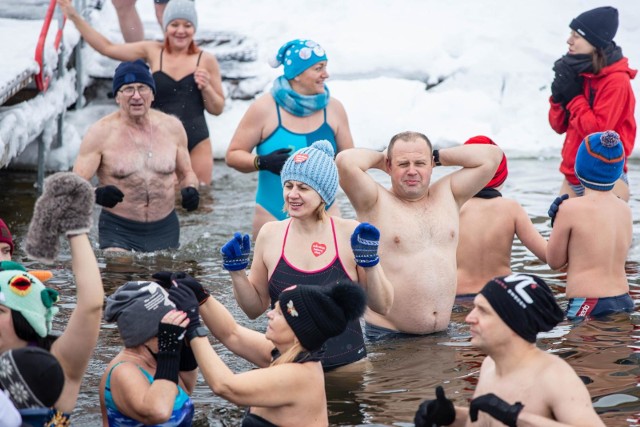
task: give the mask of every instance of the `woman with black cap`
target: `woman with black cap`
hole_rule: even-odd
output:
[[[274,307],[268,314],[268,326],[265,335],[238,325],[228,310],[214,298],[210,298],[199,283],[192,278],[174,280],[175,286],[168,292],[173,296],[177,288],[188,287],[197,294],[190,293],[189,298],[175,299],[178,309],[186,312],[189,318],[186,334],[186,338],[194,353],[203,376],[215,394],[224,398],[235,404],[248,407],[242,426],[328,426],[328,418],[323,369],[321,364],[319,351],[326,340],[343,332],[349,322],[360,317],[365,309],[366,297],[361,287],[349,281],[344,281],[325,287],[302,285],[289,287],[281,293]],[[207,329],[200,326],[198,310],[211,333],[234,353],[255,364],[260,368],[235,375],[221,359],[206,337]],[[177,325],[180,319],[176,319],[169,323]]]
[[[616,131],[624,145],[625,155],[628,159],[634,147],[636,132],[636,124],[634,116],[635,98],[629,81],[636,77],[637,71],[629,68],[628,60],[613,40],[618,28],[618,10],[610,6],[597,8],[584,12],[570,22],[571,33],[567,42],[569,49],[567,53],[556,61],[553,68],[555,75],[551,88],[549,122],[554,131],[560,134],[566,133],[562,154],[561,172],[565,177],[560,190],[560,194],[568,194],[573,197],[583,195],[584,189],[574,172],[575,157],[581,142],[587,135],[608,130]],[[627,166],[625,161],[623,176],[616,182],[614,193],[625,200],[629,200],[629,186],[627,174]]]

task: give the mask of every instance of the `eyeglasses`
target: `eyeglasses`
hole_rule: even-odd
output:
[[[134,95],[136,91],[138,92],[140,96],[148,95],[151,91],[150,87],[146,85],[141,85],[136,87],[134,86],[130,86],[123,88],[118,92],[120,92],[126,96],[130,97]]]

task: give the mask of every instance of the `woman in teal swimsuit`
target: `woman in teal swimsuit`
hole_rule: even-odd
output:
[[[195,409],[189,395],[195,386],[197,371],[194,359],[189,360],[189,352],[182,344],[187,318],[183,313],[178,312],[167,291],[155,282],[136,281],[125,283],[106,299],[105,321],[116,322],[125,347],[109,364],[100,382],[100,401],[104,427],[138,427],[150,425],[168,427],[190,427]],[[168,322],[175,321],[175,325],[160,325],[161,320]]]
[[[319,140],[329,140],[337,152],[354,147],[347,116],[342,104],[330,94],[325,82],[329,75],[327,71],[327,57],[321,46],[310,40],[297,39],[284,44],[279,50],[272,66],[276,67],[283,63],[285,73],[274,81],[271,91],[262,95],[251,105],[238,125],[227,151],[226,160],[228,165],[243,173],[259,172],[253,228],[254,239],[264,222],[286,218],[279,174],[284,163],[290,154]],[[335,207],[329,211],[334,216],[339,214],[339,210]]]

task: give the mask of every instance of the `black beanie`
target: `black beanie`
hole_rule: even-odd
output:
[[[597,48],[605,48],[612,42],[618,28],[618,10],[613,7],[607,6],[593,9],[585,12],[573,19],[569,26],[588,41],[592,45]]]
[[[137,83],[141,83],[150,87],[155,95],[156,91],[155,83],[149,68],[145,62],[140,59],[129,62],[123,62],[116,68],[112,84],[112,94],[115,96],[120,87],[126,84]]]
[[[51,408],[61,395],[65,380],[63,370],[56,358],[50,353],[38,347],[25,347],[6,351],[0,355],[0,388],[6,391],[17,409],[38,408]]]
[[[563,320],[564,314],[558,305],[550,288],[542,279],[533,275],[513,274],[508,276],[497,277],[488,282],[480,292],[488,301],[492,307],[501,318],[511,329],[528,342],[535,343],[538,332],[545,332],[550,330]]]
[[[283,290],[278,299],[282,313],[298,339],[305,349],[311,351],[319,349],[329,338],[339,335],[346,329],[348,322],[358,318],[363,314],[366,304],[366,296],[363,290],[358,284],[348,280],[344,280],[333,285],[324,286],[316,285],[296,285]]]

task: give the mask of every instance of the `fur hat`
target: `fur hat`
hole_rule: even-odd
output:
[[[17,409],[36,408],[51,408],[60,397],[65,381],[63,370],[57,359],[49,352],[38,347],[23,347],[16,349],[8,350],[0,355],[0,388],[8,393],[12,402]]]
[[[269,60],[269,66],[276,68],[283,63],[284,67],[284,75],[288,80],[292,79],[303,72],[307,69],[319,62],[328,60],[326,54],[323,48],[317,43],[311,40],[297,39],[288,42],[281,46],[276,55]]]
[[[334,160],[334,150],[332,144],[326,140],[315,141],[310,147],[302,148],[289,157],[285,163],[281,171],[281,182],[284,187],[285,182],[290,180],[302,182],[315,190],[320,196],[325,203],[329,206],[334,202],[338,186],[338,172]]]
[[[10,247],[10,251],[11,255],[13,255],[14,247],[14,243],[9,229],[3,220],[0,217],[0,243],[7,243]]]
[[[58,308],[53,306],[59,299],[58,291],[45,287],[41,281],[27,271],[21,264],[11,261],[2,261],[0,265],[0,304],[20,313],[40,337],[45,337],[51,332],[53,316],[58,312]]]
[[[606,48],[612,41],[616,34],[618,27],[618,11],[615,7],[606,6],[600,7],[584,12],[570,22],[569,26],[589,42],[593,46],[597,48]]]
[[[366,296],[362,288],[356,283],[346,280],[329,286],[309,285],[294,285],[282,291],[278,299],[281,310],[287,322],[304,348],[310,351],[319,349],[329,338],[339,335],[346,329],[348,322],[359,318],[364,312],[366,304]]]
[[[115,97],[120,87],[126,84],[137,83],[141,83],[150,87],[155,95],[156,91],[155,82],[147,64],[141,59],[134,60],[136,61],[123,62],[119,64],[115,71],[112,84],[112,92]],[[180,0],[172,0],[176,2]]]
[[[143,281],[130,281],[122,285],[111,295],[107,298],[104,316],[106,322],[117,322],[118,329],[126,347],[135,347],[144,343],[157,335],[160,321],[166,313],[176,308],[175,304],[169,299],[169,295],[165,289],[155,282]]]
[[[30,257],[45,262],[52,262],[59,250],[59,234],[71,235],[89,233],[92,223],[92,217],[95,200],[95,191],[87,180],[72,172],[59,172],[48,177],[44,182],[43,193],[36,202],[26,239],[25,250]]]
[[[576,176],[584,187],[590,188],[595,190],[604,191],[611,190],[622,174],[625,161],[625,153],[618,134],[614,131],[607,131],[590,134],[582,141],[577,153],[574,167]]]
[[[551,290],[543,280],[535,275],[512,274],[508,276],[497,277],[489,281],[480,292],[488,301],[492,307],[504,322],[517,334],[528,342],[535,343],[538,332],[545,332],[550,330],[563,320],[564,315],[557,303]]]
[[[178,19],[183,19],[189,22],[193,25],[195,31],[197,31],[198,19],[195,7],[195,2],[192,0],[170,0],[168,3],[163,13],[163,28],[165,32],[171,21]]]
[[[484,186],[491,188],[496,188],[503,184],[508,176],[507,159],[504,153],[502,159],[495,173],[493,178]],[[489,138],[485,136],[476,136],[467,140],[464,144],[485,144],[498,145]]]

